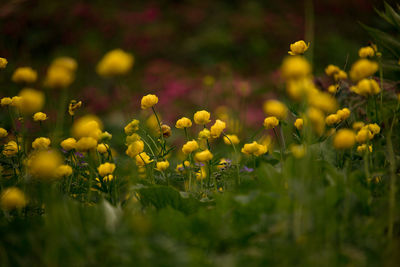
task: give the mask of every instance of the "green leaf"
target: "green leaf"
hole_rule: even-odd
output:
[[[386,14],[389,18],[389,16],[391,17],[393,22],[398,28],[400,31],[400,15],[386,2],[384,2]]]

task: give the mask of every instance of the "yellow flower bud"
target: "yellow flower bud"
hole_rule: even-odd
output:
[[[150,108],[157,104],[158,102],[158,97],[156,95],[152,94],[147,94],[149,95],[144,96],[141,101],[141,108],[144,109]]]
[[[212,138],[218,138],[226,127],[226,123],[218,119],[217,119],[215,123],[210,129],[210,133]]]
[[[27,200],[24,194],[19,188],[15,187],[9,187],[2,192],[0,198],[0,205],[2,209],[10,211],[16,209],[20,209],[26,206],[27,202]]]
[[[18,144],[14,141],[11,141],[4,145],[4,148],[2,152],[4,156],[10,157],[15,155],[19,152],[17,151],[21,151],[21,147],[17,145]]]
[[[263,122],[264,127],[268,130],[268,129],[272,129],[279,125],[279,121],[276,117],[272,116],[273,117],[269,117],[265,118],[264,123]]]
[[[62,165],[58,167],[56,171],[56,176],[59,178],[70,176],[73,172],[72,168],[68,165]]]
[[[194,140],[190,141],[187,142],[187,143],[183,145],[182,150],[183,153],[185,154],[189,154],[198,149],[199,147],[198,143]]]
[[[325,120],[326,124],[330,126],[336,124],[340,122],[340,117],[336,114],[332,114],[328,116],[327,116]]]
[[[7,136],[8,134],[7,130],[3,129],[5,128],[0,128],[0,138],[3,138]]]
[[[306,44],[303,40],[302,40],[295,42],[290,45],[290,50],[292,50],[288,52],[288,54],[293,55],[300,55],[304,53],[309,47],[310,43]]]
[[[295,122],[294,123],[295,128],[300,131],[303,129],[304,121],[302,118],[297,118]]]
[[[105,176],[113,173],[116,167],[114,163],[111,163],[107,162],[105,163],[100,165],[97,169],[99,173],[100,176],[103,177]]]
[[[200,152],[197,152],[194,157],[195,161],[200,162],[205,162],[210,161],[213,157],[213,155],[208,149]]]
[[[358,131],[362,129],[360,128],[363,128],[365,124],[363,123],[365,122],[357,121],[359,122],[354,122],[352,126],[353,130]]]
[[[64,150],[69,151],[73,149],[75,149],[77,141],[73,138],[68,138],[64,140],[63,140],[60,145],[61,145],[61,146]]]
[[[96,68],[96,72],[100,75],[106,77],[119,76],[128,73],[131,69],[134,63],[134,58],[131,54],[124,51],[120,49],[115,49],[105,54],[98,64]]]
[[[179,129],[188,128],[192,126],[192,122],[189,118],[183,117],[181,119],[177,120],[176,125],[175,127]]]
[[[204,110],[200,110],[202,111],[197,111],[194,115],[194,119],[195,123],[200,125],[204,125],[210,122],[210,113]]]
[[[359,57],[362,58],[373,57],[375,55],[375,51],[372,47],[368,46],[366,47],[361,47],[358,52]]]
[[[260,156],[264,154],[268,151],[268,149],[266,145],[259,144],[255,141],[251,142],[253,143],[245,144],[241,151],[243,153],[249,155]]]
[[[339,73],[340,69],[339,67],[331,64],[329,65],[325,68],[325,72],[327,76],[331,76],[331,77],[335,74]]]
[[[332,94],[336,94],[336,93],[338,89],[338,85],[336,84],[334,85],[330,85],[328,88],[328,92]]]
[[[6,68],[6,67],[8,63],[7,59],[5,58],[1,58],[0,56],[0,69],[2,69]]]
[[[238,135],[231,134],[233,135],[228,135],[224,136],[223,141],[224,139],[224,143],[228,145],[232,145],[232,144],[234,145],[239,144],[240,141],[238,137],[236,136]]]
[[[9,97],[5,97],[1,99],[1,106],[7,106],[12,104],[12,99]]]
[[[169,166],[169,162],[167,161],[159,161],[161,162],[157,162],[156,165],[156,169],[159,171],[165,171]]]
[[[20,67],[15,70],[12,76],[12,81],[16,82],[17,83],[34,83],[37,79],[37,72],[31,68],[29,67]]]
[[[346,129],[340,129],[335,135],[333,140],[333,144],[336,149],[348,149],[354,146],[355,142],[355,134],[352,130]]]
[[[101,154],[108,153],[109,146],[107,144],[101,143],[103,144],[98,144],[97,147],[97,151]]]
[[[36,121],[44,121],[48,119],[47,115],[44,113],[42,112],[38,112],[33,115],[33,120]]]
[[[286,105],[281,102],[277,100],[266,100],[263,105],[263,109],[266,115],[271,116],[273,116],[279,119],[279,120],[283,120],[286,119],[288,111]]]
[[[38,137],[40,138],[36,138],[32,143],[32,148],[38,150],[43,150],[48,149],[51,143],[50,139],[48,138],[42,137]]]

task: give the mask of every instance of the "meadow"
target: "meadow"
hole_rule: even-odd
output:
[[[382,20],[395,29],[396,33],[381,30],[362,23],[358,26],[369,34],[373,41],[360,44],[357,53],[339,64],[327,64],[316,70],[314,65],[313,42],[299,39],[287,44],[288,52],[275,67],[274,81],[257,80],[260,85],[257,91],[250,82],[232,76],[229,68],[222,64],[218,75],[207,73],[194,79],[198,86],[190,92],[184,88],[192,82],[183,78],[173,82],[171,76],[186,73],[160,61],[147,70],[148,89],[129,98],[123,94],[135,87],[136,52],[120,48],[111,49],[98,58],[94,68],[80,72],[80,59],[61,54],[48,63],[44,72],[27,65],[13,63],[19,59],[0,57],[1,88],[15,88],[15,95],[5,95],[11,90],[2,90],[0,116],[0,266],[177,266],[397,266],[400,261],[400,221],[398,185],[400,156],[400,92],[398,87],[400,44],[400,8],[385,4],[385,9],[376,13]],[[99,84],[103,91],[90,88],[80,92],[69,89],[81,82]],[[168,80],[168,87],[158,91],[153,88]],[[269,92],[260,97],[260,90]],[[106,111],[112,105],[113,112]]]

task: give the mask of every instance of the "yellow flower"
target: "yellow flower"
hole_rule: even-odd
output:
[[[154,161],[149,159],[151,158],[147,155],[147,153],[145,152],[143,152],[139,154],[135,157],[137,167],[138,166],[144,166]]]
[[[352,128],[356,131],[362,130],[360,129],[363,128],[365,124],[363,123],[365,122],[357,121],[359,122],[354,122],[352,126]]]
[[[337,91],[339,86],[336,84],[334,85],[330,85],[328,88],[328,92],[332,94],[336,94]]]
[[[12,96],[11,102],[11,106],[13,106],[19,109],[20,107],[21,109],[22,103],[22,97],[18,96],[14,96],[13,98]]]
[[[4,156],[10,157],[16,155],[21,149],[21,147],[17,145],[18,144],[14,141],[9,141],[8,143],[4,145],[4,148],[2,152]]]
[[[100,176],[103,177],[109,174],[112,174],[114,171],[116,167],[117,166],[113,163],[106,162],[106,163],[101,164],[97,169],[98,171]]]
[[[331,64],[329,65],[325,68],[325,72],[327,76],[333,76],[335,74],[339,73],[340,69],[339,67]]]
[[[322,111],[316,108],[312,107],[307,110],[307,115],[311,123],[311,125],[314,131],[315,132],[319,135],[322,135],[325,129],[325,117]]]
[[[264,123],[263,122],[264,127],[268,130],[268,129],[272,129],[279,125],[279,121],[276,117],[272,116],[273,117],[269,117],[265,118]]]
[[[75,140],[77,139],[72,138],[68,138],[64,140],[63,140],[60,145],[61,145],[61,146],[64,150],[69,151],[73,149],[75,149],[77,141]]]
[[[38,112],[33,115],[33,120],[36,121],[44,121],[48,119],[47,115],[44,113],[42,112]]]
[[[7,106],[11,104],[12,104],[12,99],[9,97],[5,97],[1,99],[1,106]]]
[[[66,69],[71,72],[74,72],[77,68],[78,64],[77,64],[76,60],[70,57],[59,57],[55,59],[54,59],[51,65],[51,66],[62,67]]]
[[[308,94],[308,99],[309,105],[310,105],[323,111],[327,113],[331,113],[335,111],[337,108],[337,102],[335,98],[331,95],[329,93],[323,92],[316,90],[315,92]]]
[[[367,145],[365,144],[363,144],[357,147],[357,151],[358,153],[362,153],[366,151],[367,147]],[[371,153],[373,149],[372,150],[372,145],[369,145],[368,148],[369,152]]]
[[[293,144],[290,146],[290,150],[294,157],[298,159],[303,158],[306,153],[306,149],[304,145],[297,145]]]
[[[306,96],[312,92],[316,90],[314,83],[310,77],[304,77],[306,78],[297,79],[293,80],[293,79],[287,81],[286,86],[286,91],[287,93],[292,99],[296,101],[300,101]]]
[[[97,140],[99,140],[101,136],[102,132],[102,124],[99,118],[93,115],[86,115],[76,120],[75,121],[73,125],[71,130],[72,134],[75,138],[87,137],[91,137]]]
[[[231,134],[233,135],[228,135],[224,136],[223,141],[224,139],[224,143],[228,145],[232,145],[232,144],[234,145],[239,144],[240,141],[238,137],[236,136],[238,135]]]
[[[124,130],[126,135],[131,135],[135,132],[139,130],[139,123],[141,123],[137,120],[135,119],[133,120],[125,126]]]
[[[379,93],[380,93],[381,90],[378,83],[375,80],[371,79],[363,79],[359,81],[356,86],[354,86],[350,87],[350,90],[357,94],[364,96],[375,95]]]
[[[290,45],[290,50],[292,50],[288,52],[288,54],[293,55],[300,55],[304,53],[309,47],[310,43],[306,44],[303,40],[302,40],[295,42]]]
[[[358,52],[359,57],[362,58],[373,57],[375,55],[375,51],[372,47],[368,46],[366,47],[361,47]]]
[[[62,159],[60,155],[56,151],[48,150],[41,150],[41,151],[31,154],[27,162],[28,171],[34,178],[38,179],[49,180],[59,178],[57,175],[58,168],[62,165]]]
[[[189,154],[198,149],[199,147],[198,143],[194,140],[190,141],[187,142],[187,143],[183,145],[182,150],[183,153],[185,154]]]
[[[336,115],[337,113],[337,116],[341,119],[339,120],[343,121],[350,117],[351,112],[348,108],[344,108],[342,109],[337,111]]]
[[[62,67],[54,66],[52,66],[48,69],[47,74],[44,83],[45,86],[51,88],[65,88],[69,86],[74,80],[74,74]]]
[[[211,138],[211,132],[207,129],[205,128],[199,132],[198,137],[201,140],[205,140]]]
[[[82,152],[95,149],[97,146],[97,140],[92,137],[83,137],[79,139],[75,146],[75,149]]]
[[[266,115],[271,116],[273,116],[279,119],[279,120],[283,120],[286,119],[288,111],[286,105],[281,102],[277,100],[266,100],[263,105],[263,109]]]
[[[341,121],[339,116],[336,114],[332,114],[328,116],[327,116],[325,120],[326,124],[330,126],[338,123]]]
[[[181,119],[177,120],[176,125],[175,127],[179,129],[188,128],[192,126],[192,122],[189,118],[183,117]]]
[[[355,82],[373,75],[378,69],[378,65],[376,62],[368,60],[369,59],[359,59],[359,60],[355,62],[352,66],[350,70],[350,78]]]
[[[134,133],[126,137],[126,141],[127,145],[128,145],[136,141],[142,140],[141,139],[141,138],[138,134]]]
[[[171,130],[170,126],[169,126],[166,124],[162,124],[161,127],[162,134],[164,138],[167,138],[171,136]],[[158,132],[160,134],[161,134],[159,129]]]
[[[129,144],[128,149],[127,147],[126,153],[129,157],[133,158],[137,156],[140,153],[144,151],[144,142],[140,140],[138,140]]]
[[[364,127],[359,131],[358,132],[356,136],[356,141],[359,143],[364,143],[370,140],[374,137],[373,133],[367,128],[364,128]]]
[[[355,139],[355,134],[352,130],[346,129],[340,129],[335,135],[333,140],[333,144],[336,149],[348,149],[354,146],[356,140]]]
[[[210,113],[204,110],[200,110],[202,111],[197,111],[194,115],[194,119],[195,123],[200,125],[204,125],[210,122]]]
[[[307,76],[311,73],[311,67],[307,60],[300,56],[292,56],[290,57],[286,57],[283,62],[281,67],[282,75],[285,79],[296,79],[303,78]]]
[[[19,94],[21,98],[21,103],[16,106],[25,114],[31,114],[39,111],[43,108],[45,101],[45,97],[43,92],[34,89],[28,88],[24,88],[26,89],[21,90]]]
[[[100,139],[103,140],[111,140],[112,138],[112,134],[108,133],[110,132],[104,131],[106,132],[102,132],[100,136]]]
[[[98,144],[97,147],[97,151],[101,154],[107,153],[109,148],[110,147],[106,144],[105,144],[101,143],[103,144]]]
[[[3,69],[7,66],[8,62],[6,58],[1,58],[0,56],[0,69]]]
[[[15,70],[12,76],[12,81],[16,82],[17,83],[34,83],[37,79],[37,72],[31,68],[29,67],[20,67]]]
[[[10,187],[6,189],[1,193],[0,202],[2,209],[10,211],[16,209],[20,209],[26,206],[27,202],[27,200],[24,194],[19,188],[15,187]]]
[[[3,138],[7,136],[8,134],[7,130],[3,129],[5,128],[0,128],[0,138]]]
[[[304,121],[302,118],[297,118],[295,122],[294,123],[295,128],[300,131],[303,129]]]
[[[32,148],[34,149],[41,150],[48,149],[51,143],[50,139],[48,138],[42,137],[38,137],[40,138],[36,138],[32,143]]]
[[[69,107],[68,112],[70,116],[74,116],[75,115],[75,111],[81,107],[82,105],[82,101],[71,100],[69,104]]]
[[[375,123],[373,124],[369,124],[367,125],[369,130],[375,135],[376,134],[380,133],[380,127]]]
[[[251,143],[245,144],[241,151],[243,153],[249,155],[259,156],[265,154],[268,150],[268,149],[266,145],[259,144],[255,141],[254,141]]]
[[[61,165],[57,168],[56,173],[57,178],[60,178],[70,176],[72,173],[73,172],[71,167],[68,165]]]
[[[348,77],[346,72],[342,70],[339,70],[339,72],[334,74],[333,76],[335,81],[338,81],[347,79]]]
[[[185,169],[186,168],[190,166],[190,162],[188,161],[184,161],[183,164],[179,164],[177,165],[175,170],[178,172],[183,172]]]
[[[210,161],[213,157],[213,155],[208,149],[200,152],[197,152],[194,157],[195,161],[200,162],[205,162]]]
[[[141,99],[141,108],[144,109],[150,108],[157,104],[158,102],[158,97],[156,95],[152,94],[149,94],[145,96]]]
[[[165,171],[169,166],[169,162],[167,161],[159,161],[161,162],[157,162],[156,165],[156,169],[159,171]]]
[[[212,125],[210,129],[210,133],[212,138],[218,138],[226,127],[226,123],[218,119],[217,119],[214,125]]]
[[[116,49],[106,53],[97,65],[96,70],[98,74],[105,77],[109,77],[123,75],[130,71],[134,63],[134,56],[129,53],[127,53],[120,49]]]

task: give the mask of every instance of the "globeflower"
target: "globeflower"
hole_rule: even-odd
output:
[[[128,145],[136,141],[141,140],[141,138],[138,134],[134,133],[126,137],[126,144]]]
[[[195,161],[200,162],[205,162],[210,161],[213,157],[213,155],[208,149],[200,152],[197,152],[194,157]]]
[[[194,115],[194,120],[196,124],[200,125],[204,125],[210,122],[210,113],[204,110],[200,110],[202,111],[197,111]]]
[[[373,75],[378,69],[378,65],[376,62],[368,60],[369,59],[359,59],[359,60],[355,62],[352,66],[350,70],[350,77],[354,82],[358,82],[358,81]]]
[[[98,64],[96,68],[97,73],[101,76],[106,77],[118,76],[123,75],[130,71],[134,63],[134,59],[133,55],[124,51],[120,49],[115,49],[105,54]]]
[[[302,118],[297,118],[295,122],[294,123],[295,128],[300,131],[303,129],[304,122]]]
[[[199,132],[198,137],[201,140],[205,140],[211,138],[211,134],[210,130],[209,130],[205,128]]]
[[[70,57],[62,56],[64,57],[59,57],[53,60],[51,66],[60,67],[64,68],[69,71],[72,72],[76,71],[78,65],[75,59],[74,59]]]
[[[12,81],[18,83],[34,83],[37,79],[37,72],[31,68],[29,67],[20,67],[15,70],[12,76]]]
[[[85,116],[78,118],[80,119],[75,120],[71,130],[72,134],[75,138],[90,137],[94,138],[95,140],[99,140],[101,136],[102,132],[102,126],[103,128],[101,121],[97,116],[91,115],[85,115]]]
[[[159,171],[165,171],[169,166],[169,162],[167,161],[159,161],[161,162],[157,162],[156,165],[156,169]]]
[[[231,134],[233,135],[228,135],[224,136],[223,141],[224,139],[224,143],[228,145],[232,145],[232,144],[234,145],[239,144],[240,141],[237,135]]]
[[[72,168],[68,165],[61,165],[57,168],[56,173],[56,177],[59,178],[70,176],[73,172]]]
[[[282,75],[286,80],[303,78],[311,74],[311,67],[307,60],[300,56],[292,56],[290,57],[286,57],[283,61],[281,68]]]
[[[175,127],[179,129],[188,128],[192,126],[192,122],[189,118],[183,117],[181,119],[177,120],[176,125]]]
[[[144,109],[150,108],[157,104],[158,102],[158,97],[156,95],[152,94],[147,94],[149,95],[144,96],[141,101],[141,108]]]
[[[36,138],[32,143],[32,148],[38,150],[43,150],[48,149],[51,143],[50,139],[48,138],[42,137],[38,137],[40,138]]]
[[[98,170],[100,176],[103,177],[105,176],[113,173],[116,167],[117,166],[113,163],[106,162],[106,163],[100,165],[97,170]]]
[[[19,188],[15,187],[9,187],[2,192],[0,198],[0,206],[5,210],[10,211],[16,209],[20,209],[26,206],[27,202],[27,200],[24,194]]]
[[[272,129],[279,125],[279,121],[276,117],[272,116],[270,117],[265,118],[264,123],[263,122],[264,127],[268,130],[268,129]]]
[[[72,138],[68,138],[64,140],[63,140],[60,145],[61,145],[61,146],[64,150],[69,151],[73,149],[75,149],[77,141],[75,140],[77,139]]]
[[[330,126],[338,123],[341,121],[339,116],[336,114],[332,114],[328,116],[327,116],[325,120],[326,124]]]
[[[146,152],[143,152],[139,153],[135,158],[137,167],[138,166],[144,166],[154,161],[149,159],[151,158],[147,155],[147,153]]]
[[[0,128],[0,138],[3,138],[7,136],[8,134],[7,130],[3,129],[5,128]]]
[[[11,105],[12,101],[13,100],[9,97],[5,97],[1,99],[1,106],[6,106]]]
[[[296,42],[291,44],[290,47],[290,51],[287,53],[294,56],[295,55],[300,55],[304,53],[304,52],[308,50],[310,43],[307,44],[302,40]]]
[[[27,163],[27,167],[28,171],[34,178],[42,180],[51,180],[57,178],[61,178],[57,176],[58,169],[62,164],[62,159],[60,155],[56,151],[48,150],[41,150],[30,155]]]
[[[362,58],[373,57],[375,54],[375,50],[370,46],[366,46],[368,47],[361,47],[358,52],[359,57]]]
[[[38,112],[33,115],[33,120],[37,122],[38,120],[39,122],[47,120],[48,118],[46,114],[42,112]]]
[[[103,144],[98,144],[97,146],[97,150],[100,154],[104,154],[108,152],[109,146],[106,144],[105,144],[101,143]]]
[[[1,58],[0,56],[0,69],[2,69],[6,68],[6,67],[8,63],[7,59],[5,58]]]
[[[336,134],[334,137],[333,142],[334,147],[337,149],[348,149],[354,146],[356,140],[355,139],[355,134],[352,130],[346,129],[340,129]]]
[[[279,120],[283,120],[286,119],[288,110],[285,104],[277,100],[266,100],[263,105],[263,109],[266,115],[271,116],[273,116],[279,119]]]
[[[215,123],[210,129],[210,133],[212,138],[218,138],[226,127],[226,123],[218,119],[217,119]]]
[[[251,143],[245,144],[242,149],[241,152],[248,155],[260,156],[266,153],[268,150],[267,146],[260,144],[259,144],[255,141],[254,141]]]
[[[332,76],[337,73],[339,73],[340,69],[339,67],[335,65],[330,64],[325,68],[325,72],[327,76]]]
[[[22,113],[27,114],[31,114],[39,111],[43,108],[45,101],[45,97],[43,92],[30,88],[25,88],[19,92],[19,96],[21,97],[21,103],[16,105],[20,111],[21,110]]]
[[[371,79],[363,79],[359,81],[356,86],[354,86],[350,87],[350,90],[355,93],[366,97],[371,95],[375,95],[379,93],[380,93],[381,89],[379,85],[375,80]]]
[[[92,150],[96,148],[97,146],[97,140],[92,137],[83,137],[79,139],[75,146],[75,149],[78,151],[82,152]]]
[[[137,131],[139,130],[139,122],[140,124],[139,120],[135,119],[133,120],[125,126],[124,130],[126,135],[131,135]]]
[[[47,69],[47,74],[44,83],[45,86],[51,88],[65,88],[71,85],[75,78],[74,73],[63,67],[57,66],[50,66],[48,70]]]
[[[140,153],[144,151],[144,142],[140,140],[138,140],[129,144],[128,149],[127,147],[126,153],[129,157],[134,158]]]
[[[185,154],[189,154],[198,149],[199,147],[198,143],[194,140],[190,141],[187,142],[187,143],[183,145],[182,150],[183,153]]]
[[[21,149],[21,147],[17,145],[18,144],[14,141],[9,141],[8,143],[4,145],[4,148],[2,152],[4,156],[10,157],[16,155]]]

